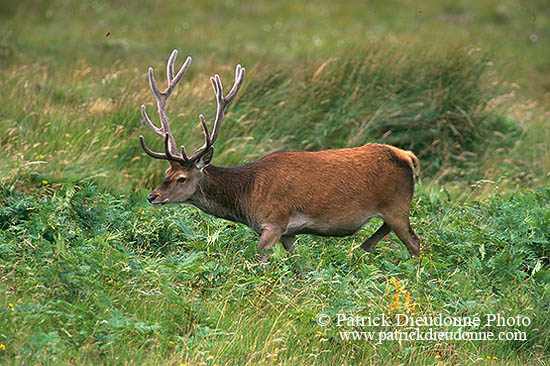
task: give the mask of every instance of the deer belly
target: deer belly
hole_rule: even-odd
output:
[[[351,235],[358,231],[369,219],[378,215],[370,215],[355,219],[341,220],[325,220],[321,218],[313,218],[301,213],[296,213],[291,218],[287,226],[286,234],[310,234],[322,236],[346,236]]]

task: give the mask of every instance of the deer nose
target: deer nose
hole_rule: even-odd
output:
[[[153,202],[158,196],[158,194],[150,193],[147,197],[147,198],[150,203],[154,203]]]

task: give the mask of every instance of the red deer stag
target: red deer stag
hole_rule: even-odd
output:
[[[414,154],[388,145],[371,143],[360,147],[315,152],[297,151],[284,151],[272,153],[248,164],[231,167],[220,167],[210,164],[213,156],[213,146],[218,136],[224,116],[225,109],[239,91],[246,70],[237,64],[234,84],[229,93],[224,97],[220,77],[216,75],[210,78],[217,102],[217,112],[211,134],[202,113],[199,117],[205,140],[203,146],[188,156],[183,145],[179,152],[171,132],[166,111],[166,101],[187,70],[192,59],[188,57],[178,73],[174,77],[174,64],[177,54],[175,49],[170,56],[167,65],[168,88],[163,92],[159,91],[153,75],[153,69],[149,67],[149,83],[157,103],[161,127],[155,127],[142,104],[141,111],[145,122],[152,131],[164,139],[164,153],[153,152],[145,144],[142,135],[139,139],[145,152],[153,158],[168,160],[170,167],[166,170],[164,181],[148,195],[148,201],[153,205],[163,205],[167,203],[183,203],[193,205],[209,214],[247,225],[260,235],[258,250],[263,253],[262,260],[267,260],[267,251],[279,241],[292,254],[297,234],[311,234],[323,236],[347,236],[357,232],[371,217],[381,217],[385,223],[360,246],[366,251],[370,251],[376,243],[391,231],[405,244],[411,256],[418,256],[420,243],[409,222],[409,213],[419,161]]]

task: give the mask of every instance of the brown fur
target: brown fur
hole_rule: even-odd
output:
[[[325,236],[343,236],[350,235],[359,230],[370,217],[377,216],[384,220],[384,225],[372,236],[363,243],[362,248],[368,251],[392,229],[403,242],[412,256],[418,255],[420,242],[409,224],[409,211],[414,189],[414,177],[419,168],[418,160],[414,154],[388,145],[368,144],[363,147],[315,152],[295,151],[276,152],[245,165],[225,168],[208,165],[202,170],[172,162],[167,172],[165,181],[151,193],[153,203],[181,202],[191,204],[210,214],[247,225],[260,234],[259,250],[270,249],[279,239],[291,253],[296,234],[308,233]],[[178,177],[186,177],[185,183],[177,183]]]

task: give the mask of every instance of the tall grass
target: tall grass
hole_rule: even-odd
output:
[[[486,55],[480,54],[474,49],[460,48],[421,52],[388,46],[387,44],[372,44],[369,51],[330,58],[319,65],[311,61],[300,68],[293,65],[257,77],[248,84],[248,91],[234,111],[247,113],[243,118],[249,127],[248,134],[267,136],[276,141],[283,141],[284,148],[322,149],[356,146],[375,141],[384,142],[412,150],[422,159],[425,172],[432,175],[443,168],[457,165],[485,150],[497,130],[502,135],[518,133],[513,124],[506,124],[501,117],[486,109],[486,104],[497,94],[497,89],[488,87],[488,68],[490,63]]]
[[[410,49],[399,49],[374,42],[367,53],[361,52],[330,58],[319,64],[316,60],[282,65],[257,64],[250,68],[245,86],[226,118],[217,147],[216,164],[236,164],[252,160],[276,149],[298,149],[315,150],[356,146],[371,142],[385,142],[413,151],[421,158],[424,174],[433,176],[447,168],[461,166],[461,162],[481,156],[491,144],[502,146],[520,131],[486,106],[498,90],[487,86],[489,61],[484,54],[464,48],[419,53]],[[144,155],[137,142],[137,135],[142,134],[158,149],[162,150],[162,142],[140,122],[139,105],[146,102],[151,115],[155,115],[153,101],[142,71],[126,69],[121,61],[99,74],[82,61],[71,73],[69,81],[60,85],[66,73],[37,66],[21,66],[3,77],[2,99],[15,101],[5,107],[0,133],[5,158],[2,163],[11,176],[29,174],[42,176],[36,180],[76,180],[97,177],[100,181],[137,190],[150,185],[159,179],[162,170],[157,162]],[[196,66],[169,101],[169,111],[175,136],[190,149],[200,144],[201,134],[196,116],[201,112],[213,119],[214,102],[206,77]],[[231,69],[228,64],[220,70],[227,85],[231,83]],[[470,181],[484,176],[469,166]]]
[[[422,158],[423,173],[442,181],[465,181],[469,183],[482,179],[502,182],[501,187],[522,184],[538,186],[548,183],[547,137],[537,132],[546,128],[548,119],[538,109],[532,123],[522,123],[514,112],[532,103],[515,98],[504,108],[490,101],[507,91],[492,85],[513,74],[522,84],[518,92],[537,97],[544,104],[546,52],[543,42],[548,35],[547,16],[538,0],[525,4],[468,3],[454,4],[426,3],[424,10],[406,2],[397,7],[389,3],[368,4],[361,2],[275,4],[271,2],[192,2],[74,3],[58,0],[37,3],[24,0],[3,8],[0,45],[0,96],[3,102],[0,112],[0,166],[5,176],[17,177],[22,186],[29,176],[36,182],[56,180],[78,180],[97,177],[101,184],[138,190],[159,180],[163,168],[142,154],[135,139],[145,129],[140,125],[139,104],[146,103],[151,114],[154,108],[144,73],[150,64],[161,72],[168,52],[175,47],[195,58],[185,81],[169,103],[169,112],[179,140],[190,148],[201,144],[197,113],[213,114],[213,100],[207,77],[219,71],[228,85],[236,62],[248,67],[247,84],[224,126],[214,162],[218,164],[238,164],[277,149],[315,149],[351,146],[370,141],[388,142],[412,149]],[[520,132],[522,147],[513,146]],[[532,33],[538,37],[536,42],[528,39]],[[504,44],[496,36],[508,40]],[[537,21],[531,22],[534,11]]]

